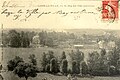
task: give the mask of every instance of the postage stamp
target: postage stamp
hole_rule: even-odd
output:
[[[113,21],[118,19],[118,0],[103,0],[102,3],[102,9],[103,7],[102,12],[102,19],[104,20]]]

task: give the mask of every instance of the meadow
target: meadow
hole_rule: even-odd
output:
[[[67,80],[67,77],[65,76],[52,75],[47,73],[38,73],[37,77],[33,78],[29,77],[28,80],[44,80],[42,79],[47,78],[47,80]],[[78,80],[120,80],[120,76],[114,77],[103,77],[97,76],[93,78],[86,78],[88,77],[80,78],[82,77],[77,77]],[[25,78],[20,78],[16,75],[15,75],[11,72],[5,72],[2,74],[4,78],[4,80],[25,80]]]
[[[47,53],[50,49],[51,50],[53,51],[55,56],[58,57],[62,54],[63,51],[67,52],[66,53],[67,56],[71,51],[71,50],[75,50],[76,49],[65,48],[67,49],[57,48],[46,48],[40,47],[42,48],[4,48],[3,51],[3,67],[6,68],[7,62],[12,59],[16,56],[20,56],[21,57],[26,61],[28,61],[28,58],[30,54],[35,54],[37,61],[38,67],[41,65],[40,60],[41,60],[41,56],[43,52]],[[33,78],[30,77],[28,80],[42,80],[43,78],[47,78],[47,80],[67,80],[67,77],[66,76],[62,76],[54,75],[46,73],[38,73],[37,77]],[[11,72],[10,72],[6,71],[8,72],[3,72],[2,74],[4,78],[4,80],[25,80],[25,78],[20,78],[16,75],[15,75]],[[98,77],[90,78],[82,78],[78,77],[78,80],[119,80],[120,78],[120,77],[102,77],[96,76]],[[93,50],[95,49],[80,49],[80,51],[84,52],[85,58],[86,59],[88,55],[88,53],[94,51],[99,51],[97,52],[101,51],[99,49]]]
[[[4,62],[3,66],[6,67],[8,61],[12,59],[16,56],[20,56],[21,57],[26,61],[28,61],[28,58],[30,54],[35,54],[37,61],[38,67],[41,65],[40,60],[41,60],[41,56],[43,53],[43,52],[47,53],[50,49],[51,50],[53,51],[55,56],[58,58],[60,57],[63,51],[65,51],[66,55],[68,55],[71,51],[72,50],[76,51],[74,50],[76,49],[68,48],[63,48],[65,49],[61,48],[53,48],[42,47],[38,48],[4,48],[3,51],[3,64]],[[99,49],[93,50],[95,49],[80,49],[80,51],[84,52],[85,58],[86,59],[87,59],[88,53],[92,52],[93,51],[99,51],[97,52],[101,51]]]

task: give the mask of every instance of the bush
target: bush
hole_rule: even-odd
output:
[[[54,57],[54,52],[52,51],[48,51],[47,55],[45,52],[44,52],[42,56],[41,62],[42,68],[43,69],[42,72],[46,72],[46,66],[51,63],[51,59],[56,57]]]
[[[27,77],[36,77],[37,75],[38,70],[37,70],[36,66],[32,65],[34,64],[28,63],[20,62],[16,68],[15,66],[14,73],[20,77],[21,79],[21,77],[25,77],[26,80],[29,78]]]
[[[37,65],[37,61],[34,54],[32,54],[29,56],[30,62],[31,63],[34,65]]]
[[[50,72],[54,74],[59,72],[59,67],[56,59],[54,58],[52,58],[50,62]]]
[[[108,74],[108,64],[107,57],[105,49],[102,49],[100,53],[102,55],[98,55],[100,54],[96,51],[91,52],[93,53],[89,53],[88,59],[87,63],[88,63],[89,72],[91,75],[98,76],[107,76]]]
[[[64,58],[65,60],[66,58],[66,56],[64,50],[63,52],[60,59],[60,64]]]
[[[115,66],[110,66],[109,70],[109,74],[112,76],[116,74],[116,70]]]
[[[81,70],[82,74],[86,75],[88,72],[88,67],[85,61],[81,62]]]
[[[18,56],[15,57],[15,58],[11,60],[7,63],[8,71],[13,71],[14,69],[18,64],[18,63],[23,62],[24,62],[23,59]]]
[[[65,59],[62,60],[61,70],[62,74],[66,75],[68,71],[67,72],[68,65],[68,61]]]
[[[41,62],[42,68],[43,70],[41,71],[45,72],[47,70],[45,70],[47,63],[48,65],[46,56],[45,51],[42,56]]]
[[[51,73],[50,72],[50,64],[47,64],[45,68],[45,72]]]
[[[55,58],[54,53],[54,52],[50,50],[50,52],[49,50],[46,56],[46,63],[49,64],[50,64],[50,62],[52,58]]]
[[[7,66],[9,71],[13,71],[13,73],[17,75],[21,78],[21,77],[25,77],[26,80],[29,78],[27,77],[36,77],[39,70],[38,69],[36,66],[35,64],[34,66],[34,64],[30,62],[31,63],[25,63],[22,58],[21,58],[18,56],[15,57],[15,58],[9,61]],[[36,57],[32,55],[31,57],[30,55],[30,59],[33,58],[34,58]]]
[[[80,72],[79,66],[78,66],[76,61],[73,61],[72,64],[72,74],[79,74]]]

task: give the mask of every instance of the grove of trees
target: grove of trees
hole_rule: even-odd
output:
[[[27,31],[22,31],[16,30],[12,29],[14,30],[9,30],[9,31],[5,33],[4,31],[3,35],[3,39],[2,37],[3,41],[3,46],[6,46],[4,47],[8,46],[17,48],[22,47],[27,48],[25,47],[30,47],[30,43],[34,42],[33,41],[33,37],[37,35],[37,34],[39,35],[39,39],[40,43],[39,44],[44,47],[44,46],[53,47],[55,43],[56,41],[56,43],[62,41],[67,41],[69,39],[75,39],[75,35],[72,33],[58,32],[53,31],[51,32],[47,31],[49,32],[45,31],[38,32],[32,31],[33,32]]]
[[[42,60],[42,64],[43,70],[44,72],[53,73],[53,72],[56,73],[60,72],[64,75],[71,74],[76,74],[87,75],[87,74],[95,76],[101,76],[120,75],[120,59],[119,55],[120,57],[120,52],[119,48],[115,48],[112,50],[107,52],[105,49],[100,49],[102,50],[98,53],[97,51],[94,51],[88,54],[88,57],[86,61],[84,59],[84,53],[78,50],[76,52],[72,51],[71,52],[70,54],[69,52],[69,56],[70,56],[72,61],[71,64],[72,65],[70,69],[68,68],[69,64],[67,63],[71,62],[67,59],[66,54],[63,50],[63,52],[59,59],[57,59],[53,54],[55,53],[52,53],[51,58],[49,58],[48,62],[47,60],[47,56],[51,57],[49,56],[51,55],[47,53],[43,53]],[[54,67],[54,71],[53,69]],[[55,70],[56,69],[58,70]]]
[[[34,63],[35,62],[26,62],[23,60],[24,59],[18,56],[15,57],[15,58],[9,61],[8,62],[8,66],[7,64],[8,70],[9,71],[11,71],[15,74],[21,78],[24,77],[26,80],[30,77],[36,77],[38,72],[39,72],[37,66],[36,67],[36,62]],[[31,61],[35,58],[31,57],[31,56],[35,56],[34,57],[36,56],[33,54],[31,55],[30,56],[29,58],[30,60]]]
[[[101,49],[101,51],[100,52],[94,51],[88,54],[88,56],[87,60],[85,60],[84,53],[78,50],[74,51],[72,49],[71,53],[67,54],[66,53],[64,50],[59,58],[55,56],[53,51],[48,51],[47,53],[43,52],[40,62],[41,62],[41,65],[40,70],[37,65],[37,61],[35,55],[33,54],[29,55],[28,60],[29,58],[29,62],[25,62],[22,57],[17,56],[13,59],[9,61],[7,67],[8,67],[8,71],[12,71],[12,72],[20,77],[20,78],[23,77],[27,80],[30,77],[36,77],[38,72],[46,72],[54,75],[60,73],[63,75],[72,74],[84,76],[90,74],[88,75],[95,76],[111,76],[120,75],[120,50],[119,48],[115,48],[112,50],[107,52],[105,49]],[[68,54],[70,56],[72,61],[70,62],[67,58]],[[68,63],[72,63],[70,64],[72,65],[70,69],[68,66],[71,66]]]
[[[23,47],[25,48],[30,46],[30,41],[31,43],[32,38],[34,35],[33,34],[35,33],[31,32],[32,33],[22,31],[20,32],[19,32],[15,30],[10,30],[9,32],[5,34],[4,32],[3,37],[3,46],[8,46],[16,48]]]

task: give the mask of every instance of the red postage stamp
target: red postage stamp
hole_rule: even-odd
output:
[[[102,3],[102,19],[105,20],[110,20],[114,21],[114,20],[118,19],[118,0],[103,0]]]

